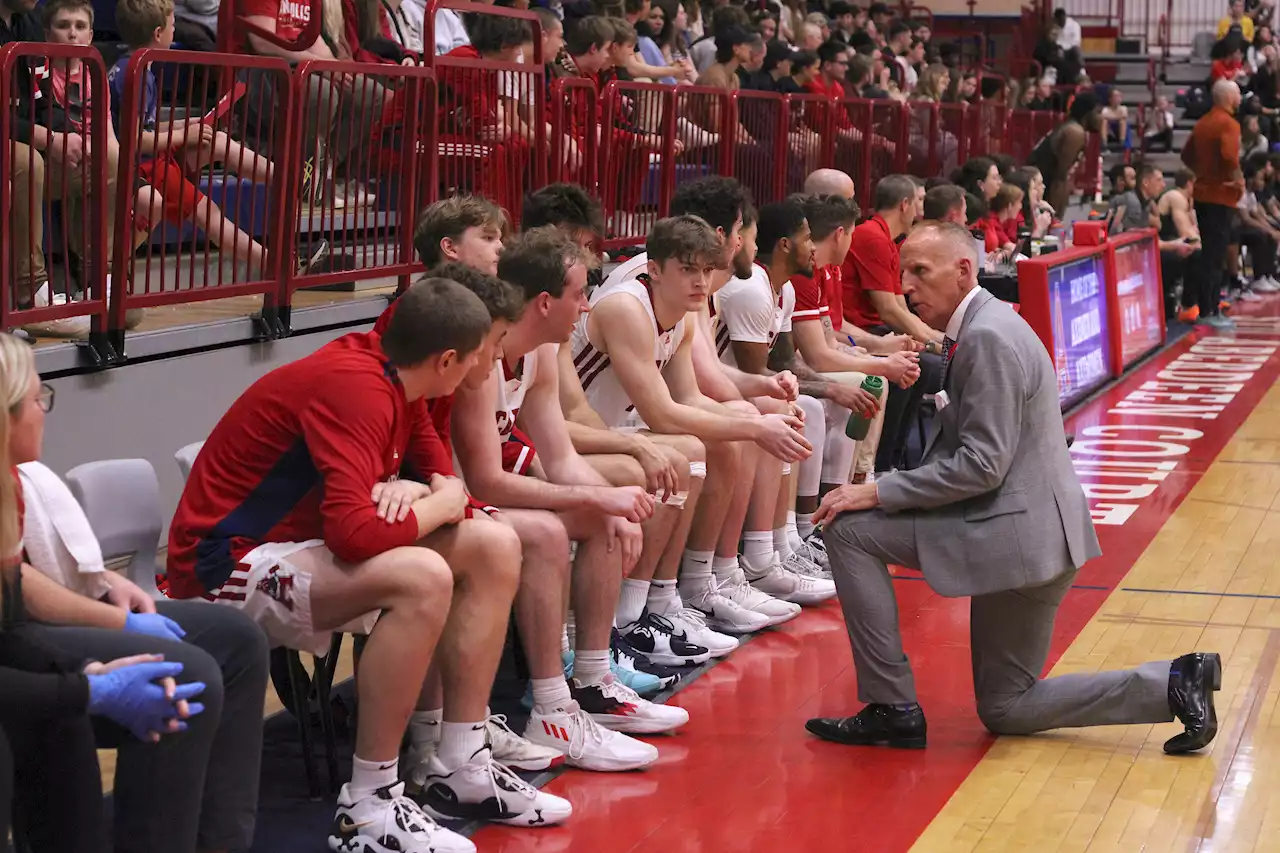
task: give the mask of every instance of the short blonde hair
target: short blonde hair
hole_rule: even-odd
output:
[[[116,11],[117,28],[123,41],[131,48],[138,48],[146,46],[153,40],[155,31],[167,26],[169,16],[174,12],[174,0],[117,0]]]

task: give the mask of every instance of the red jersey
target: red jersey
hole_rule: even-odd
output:
[[[445,466],[434,469],[431,473],[438,473],[448,476],[455,476],[452,462],[451,441],[451,415],[454,398],[452,394],[426,400],[425,409],[430,415],[430,430],[424,427],[417,433],[421,440],[430,446],[434,441],[440,444],[439,456],[441,461]],[[372,331],[381,337],[385,332],[398,302],[394,299],[376,320]]]
[[[899,249],[890,232],[888,224],[880,214],[876,214],[855,228],[849,252],[841,268],[843,283],[843,317],[860,328],[867,330],[884,324],[868,295],[872,290],[898,295],[902,294],[901,283]]]
[[[824,289],[818,280],[818,271],[814,271],[816,276],[812,277],[802,274],[797,274],[790,279],[796,296],[795,308],[792,315],[793,323],[806,321],[817,320],[829,315],[829,301]]]
[[[378,519],[371,494],[374,484],[397,478],[403,465],[438,471],[449,462],[445,456],[431,457],[432,447],[411,447],[419,438],[416,428],[431,424],[423,400],[407,401],[395,367],[388,361],[376,333],[354,333],[339,338],[305,358],[271,371],[248,388],[218,422],[196,459],[173,520],[168,541],[168,594],[175,598],[193,598],[219,589],[246,553],[264,543],[321,539],[340,560],[355,563],[418,540],[418,524],[412,511],[399,523]],[[434,453],[443,449],[436,437]]]
[[[275,34],[285,40],[296,40],[311,20],[311,4],[306,0],[243,0],[240,13],[246,16],[257,16],[275,19]],[[237,52],[249,52],[247,36],[239,34],[236,41],[237,46],[233,49]]]

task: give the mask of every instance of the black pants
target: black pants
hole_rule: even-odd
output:
[[[1242,223],[1240,231],[1240,244],[1249,250],[1252,269],[1254,277],[1273,276],[1276,270],[1276,255],[1277,247],[1276,242],[1269,233],[1256,226]]]
[[[43,642],[75,657],[105,661],[140,654],[160,654],[185,666],[179,682],[200,681],[208,685],[198,700],[206,706],[203,714],[191,719],[187,732],[165,736],[156,744],[141,742],[123,728],[98,719],[88,737],[100,747],[119,749],[113,794],[115,853],[193,853],[198,850],[246,850],[252,843],[257,808],[262,742],[262,710],[268,676],[268,644],[259,627],[239,611],[205,602],[158,601],[157,610],[180,624],[187,633],[182,643],[133,634],[99,629],[34,626]],[[67,820],[57,797],[45,801],[59,820]]]
[[[1198,286],[1187,278],[1200,274],[1202,250],[1197,249],[1185,258],[1172,251],[1160,251],[1162,285],[1164,290],[1166,318],[1174,318],[1179,307],[1178,286],[1182,286],[1182,303],[1185,308],[1198,303]],[[1188,287],[1195,291],[1188,300]]]
[[[10,825],[10,808],[12,812],[12,829],[24,847],[37,853],[103,853],[107,850],[103,796],[93,728],[88,714],[51,720],[44,724],[4,722],[0,729],[0,810],[0,840]]]
[[[915,384],[906,389],[891,384],[885,411],[885,418],[875,464],[876,472],[889,471],[898,465],[905,450],[911,431],[915,424],[924,395],[936,393],[941,387],[941,356],[928,353],[920,353],[921,375]]]
[[[1201,261],[1197,275],[1187,275],[1183,293],[1183,306],[1188,308],[1198,304],[1201,317],[1216,315],[1218,311],[1233,223],[1237,215],[1236,208],[1227,206],[1197,201],[1195,206],[1202,242]]]

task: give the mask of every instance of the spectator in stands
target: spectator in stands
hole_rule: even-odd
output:
[[[135,224],[141,232],[138,242],[163,221],[179,226],[191,222],[232,259],[246,264],[248,280],[260,280],[268,276],[266,249],[250,234],[240,228],[193,181],[211,164],[222,163],[229,172],[269,187],[274,179],[274,164],[197,117],[158,122],[160,92],[153,65],[144,67],[140,108],[141,128],[121,128],[127,70],[136,50],[170,48],[174,40],[172,0],[118,0],[115,21],[127,50],[110,69],[108,76],[114,131],[136,137],[139,193],[134,213]],[[326,244],[302,265],[303,273],[328,252]],[[52,0],[47,9],[58,3],[76,0]]]
[[[890,25],[886,37],[886,48],[893,56],[894,66],[890,74],[902,91],[909,93],[914,87],[918,76],[912,64],[909,56],[912,40],[910,27],[903,20],[894,20]]]
[[[385,10],[389,35],[402,49],[406,54],[421,56],[424,50],[423,31],[423,9],[418,9],[408,0],[386,0],[382,5]],[[360,5],[362,12],[362,34],[366,38],[374,34],[366,19],[373,17],[370,13],[371,6],[367,1]]]
[[[801,29],[798,45],[799,49],[810,51],[817,51],[823,43],[821,27],[816,24],[806,20]]]
[[[1144,146],[1146,151],[1154,152],[1162,148],[1165,152],[1172,151],[1174,126],[1175,122],[1172,106],[1167,96],[1161,95],[1156,98],[1155,103],[1148,116],[1147,126],[1144,130]]]
[[[1124,149],[1130,146],[1129,108],[1123,103],[1123,93],[1118,87],[1112,86],[1108,93],[1108,103],[1101,109],[1102,125],[1102,141],[1104,146],[1114,149]]]
[[[436,12],[434,24],[435,38],[435,55],[444,55],[459,47],[469,44],[470,40],[461,14],[455,10],[441,7]],[[403,0],[411,4],[408,14],[412,15],[418,10],[417,18],[425,17],[425,3],[420,0]]]
[[[711,17],[711,30],[690,47],[690,56],[698,73],[702,73],[715,62],[717,50],[717,37],[721,32],[736,28],[749,31],[751,27],[749,15],[742,7],[734,5],[724,5],[716,8]]]
[[[953,184],[942,184],[927,191],[923,208],[923,220],[947,221],[955,223],[963,227],[967,227],[966,194],[962,188]]]
[[[1084,90],[1077,94],[1069,110],[1067,121],[1055,129],[1033,149],[1027,163],[1038,168],[1047,183],[1046,199],[1059,216],[1064,216],[1070,198],[1071,190],[1071,179],[1078,164],[1083,156],[1089,132],[1096,132],[1100,121],[1096,97],[1092,91]]]
[[[793,63],[798,54],[789,44],[780,40],[775,40],[767,44],[762,71],[767,74],[771,82],[770,91],[782,91],[782,87],[795,84],[791,77],[793,70]]]
[[[843,310],[847,321],[874,334],[901,333],[934,350],[921,354],[921,380],[913,385],[911,393],[891,395],[887,405],[884,431],[877,456],[876,471],[884,471],[895,467],[923,395],[937,389],[942,361],[935,355],[943,336],[942,332],[930,328],[910,311],[901,290],[897,240],[907,233],[923,212],[924,189],[907,175],[892,175],[881,179],[875,189],[875,213],[855,229],[850,250],[842,266],[844,289]]]
[[[362,160],[370,153],[364,149],[368,136],[360,131],[373,125],[391,96],[381,83],[361,75],[316,73],[308,77],[306,121],[302,130],[304,159],[301,194],[307,203],[330,208],[369,204],[373,197],[358,178]],[[288,49],[247,30],[237,34],[236,50],[282,58],[294,65],[310,59],[331,60],[351,57],[349,50],[342,50],[341,19],[324,22],[338,37],[330,34],[297,51]],[[286,42],[298,39],[309,24],[310,6],[290,0],[248,0],[239,8],[246,21],[275,34]],[[268,111],[272,106],[275,79],[265,73],[252,76],[250,103]],[[256,126],[266,128],[271,119],[262,115]],[[264,87],[264,91],[254,94],[256,87]]]
[[[750,45],[750,52],[747,61],[738,67],[737,72],[739,88],[757,91],[774,91],[774,81],[772,76],[763,69],[766,57],[766,44],[759,35]]]
[[[868,9],[869,22],[870,26],[874,31],[882,34],[886,32],[894,18],[893,13],[885,2],[875,2],[870,5]]]
[[[738,69],[750,61],[753,52],[758,47],[762,50],[763,46],[758,35],[747,30],[738,28],[731,28],[717,34],[715,62],[698,76],[695,84],[728,91],[735,91],[739,88]],[[717,126],[714,122],[708,126]]]
[[[795,52],[791,60],[791,73],[789,77],[778,78],[776,90],[784,94],[798,94],[808,91],[808,85],[818,78],[820,71],[820,63],[816,53],[804,50]]]
[[[1217,26],[1217,38],[1221,40],[1226,38],[1235,30],[1244,41],[1250,42],[1254,39],[1255,33],[1254,21],[1245,14],[1245,5],[1244,0],[1229,0],[1227,15],[1220,19]]]
[[[1249,82],[1249,73],[1243,62],[1244,41],[1238,36],[1233,35],[1216,43],[1211,54],[1213,58],[1210,77],[1211,81],[1225,80],[1237,83],[1240,87],[1247,87]]]
[[[53,194],[47,201],[63,201],[64,230],[70,251],[85,257],[84,236],[93,230],[86,206],[80,200],[88,191],[84,180],[98,168],[99,158],[105,159],[107,201],[104,210],[113,211],[118,169],[116,149],[112,146],[97,154],[91,151],[83,132],[54,95],[51,64],[35,58],[14,63],[12,89],[11,148],[11,207],[8,222],[13,258],[13,305],[18,309],[49,306],[67,301],[67,295],[52,293],[44,257],[44,207],[47,191]],[[12,42],[43,42],[44,32],[34,0],[6,0],[0,4],[0,45]],[[88,333],[87,318],[71,318],[27,325],[33,333],[78,337]],[[115,216],[106,216],[108,263],[114,247]]]
[[[1061,50],[1063,63],[1058,68],[1060,82],[1068,84],[1076,82],[1083,68],[1082,43],[1082,30],[1078,21],[1068,16],[1064,8],[1060,7],[1054,11],[1054,22],[1058,29],[1056,43]]]
[[[662,31],[657,39],[658,44],[662,52],[665,64],[669,65],[686,64],[692,67],[692,60],[689,55],[690,43],[689,20],[686,3],[675,0],[658,0],[654,7],[664,9],[664,22]],[[692,0],[688,0],[689,4],[696,7]]]
[[[1271,150],[1267,137],[1261,133],[1260,118],[1256,110],[1252,110],[1245,113],[1241,121],[1241,160],[1247,160],[1256,154],[1266,155]]]
[[[220,4],[219,0],[176,0],[175,5],[175,40],[188,49],[207,51],[212,51],[216,49],[219,10]]]
[[[68,749],[85,744],[118,749],[114,790],[114,849],[161,853],[249,849],[253,839],[262,743],[262,700],[267,681],[267,645],[261,632],[243,614],[223,612],[204,603],[158,602],[121,574],[104,569],[96,540],[75,499],[53,472],[39,464],[45,416],[53,407],[53,389],[39,381],[30,346],[10,335],[0,336],[0,393],[8,413],[0,438],[9,468],[2,486],[9,499],[0,501],[20,516],[2,522],[23,535],[20,587],[27,615],[8,608],[0,646],[13,650],[10,618],[26,622],[19,632],[25,640],[73,662],[164,660],[174,665],[167,674],[190,682],[175,696],[179,701],[199,695],[200,706],[174,700],[148,724],[109,713],[94,679],[106,671],[98,664],[82,670],[90,676],[88,711],[117,725],[99,725],[89,732],[66,727]],[[73,818],[72,831],[89,832],[98,821],[58,802],[57,809],[35,804],[31,796],[50,797],[59,787],[75,783],[42,775],[27,780],[33,784],[21,797],[34,812],[37,837],[26,838],[38,850],[102,849],[94,845],[72,848],[51,843],[58,824]],[[0,712],[0,721],[23,754],[44,762],[46,756],[32,756],[27,737],[14,738],[13,718]],[[75,693],[78,686],[73,676],[67,686]],[[90,818],[86,827],[77,824],[80,817]],[[96,763],[92,789],[98,789]]]
[[[1227,261],[1227,248],[1231,240],[1231,230],[1237,207],[1245,189],[1240,157],[1240,127],[1235,115],[1242,99],[1237,84],[1221,79],[1213,87],[1214,107],[1198,120],[1182,152],[1183,163],[1196,174],[1194,190],[1195,210],[1202,239],[1203,255],[1203,275],[1195,277],[1202,286],[1198,293],[1199,322],[1222,328],[1234,328],[1234,323],[1219,314],[1219,302],[1223,282],[1222,273]]]
[[[944,100],[949,103],[958,103],[967,102],[974,97],[978,89],[978,79],[976,73],[971,70],[957,70],[951,76],[951,82]]]

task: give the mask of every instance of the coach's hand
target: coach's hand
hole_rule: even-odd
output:
[[[637,563],[642,551],[642,531],[640,525],[622,518],[614,516],[607,520],[608,541],[608,552],[612,553],[621,548],[622,566],[622,572],[624,576],[629,576]]]
[[[794,462],[807,458],[812,452],[812,446],[802,433],[803,421],[791,415],[768,414],[760,417],[757,422],[757,433],[754,438],[757,445],[772,455],[785,462]]]
[[[390,524],[402,522],[409,512],[413,502],[431,494],[431,489],[425,485],[411,480],[397,480],[389,482],[379,482],[372,488],[371,500],[377,507],[377,516]]]
[[[594,491],[593,502],[596,509],[607,515],[620,517],[635,523],[642,523],[652,516],[655,505],[654,497],[639,486],[601,488]]]
[[[641,466],[645,474],[647,491],[661,500],[665,500],[678,491],[678,475],[672,462],[655,443],[636,432],[632,437],[634,443],[632,455]]]
[[[839,513],[867,510],[879,505],[877,488],[874,483],[844,485],[827,493],[822,499],[818,508],[812,515],[812,524],[818,525],[835,518]]]

